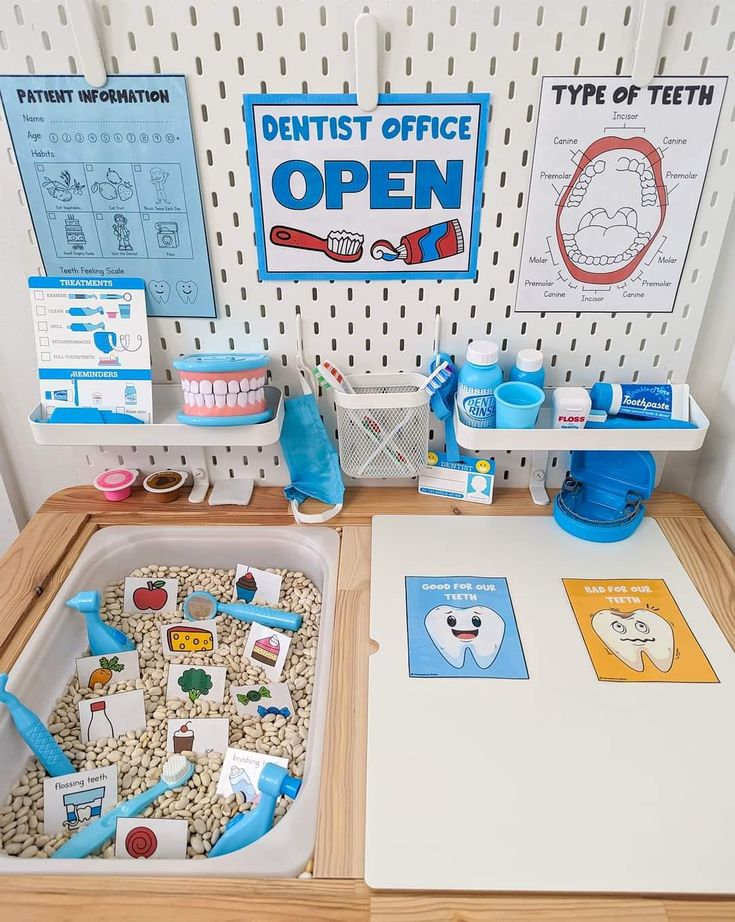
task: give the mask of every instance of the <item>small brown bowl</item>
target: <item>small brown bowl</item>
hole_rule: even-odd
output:
[[[143,483],[144,489],[153,496],[155,500],[161,503],[168,503],[176,500],[187,479],[186,472],[174,470],[164,470],[154,472],[146,477]]]

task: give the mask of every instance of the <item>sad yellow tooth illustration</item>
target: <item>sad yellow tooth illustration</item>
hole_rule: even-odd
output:
[[[674,652],[674,637],[671,625],[651,610],[637,609],[632,612],[624,613],[617,610],[600,610],[592,617],[592,628],[608,649],[612,653],[637,672],[642,672],[644,668],[643,656],[647,656],[658,670],[668,672],[673,664]]]

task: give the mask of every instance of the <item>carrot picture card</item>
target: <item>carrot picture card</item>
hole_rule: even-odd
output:
[[[92,689],[98,684],[107,690],[117,683],[140,679],[139,655],[137,651],[130,651],[104,656],[90,656],[76,659],[77,675],[80,686],[86,686]]]
[[[597,677],[603,681],[694,683],[718,683],[718,678],[670,592],[664,580],[618,579],[586,580],[582,579],[563,579],[564,586]]]

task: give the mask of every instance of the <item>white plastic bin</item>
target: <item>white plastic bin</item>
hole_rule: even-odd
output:
[[[303,871],[314,850],[326,716],[340,539],[331,528],[235,526],[227,527],[129,526],[107,527],[94,534],[10,672],[9,689],[46,721],[75,670],[75,658],[81,655],[87,644],[84,621],[63,602],[85,588],[102,590],[106,584],[126,577],[135,569],[155,562],[164,565],[233,568],[243,560],[259,568],[278,566],[305,573],[322,593],[322,607],[305,768],[300,792],[285,816],[270,832],[248,848],[219,858],[200,860],[175,860],[133,861],[110,859],[39,860],[0,856],[0,874],[87,874],[280,877],[293,877]],[[21,772],[30,753],[4,707],[0,716],[0,799],[4,801]]]
[[[337,413],[338,441],[340,464],[345,473],[354,478],[403,478],[416,476],[426,462],[428,447],[429,419],[429,399],[426,391],[418,389],[427,381],[422,374],[404,373],[400,374],[369,374],[348,376],[348,381],[356,393],[334,392]]]

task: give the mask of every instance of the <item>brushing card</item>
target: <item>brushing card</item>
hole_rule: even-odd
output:
[[[224,698],[224,690],[227,668],[223,666],[194,666],[187,664],[171,664],[168,668],[168,678],[166,692],[167,699],[175,699],[188,700],[192,702],[203,701],[221,703]]]
[[[265,764],[271,762],[284,768],[288,767],[288,759],[280,757],[276,757],[261,753],[232,748],[228,748],[223,762],[216,791],[217,794],[226,797],[234,793],[242,793],[247,803],[257,803],[260,799],[260,792],[258,788],[258,780]]]
[[[213,619],[195,625],[191,622],[187,621],[161,625],[161,639],[163,655],[167,657],[189,654],[212,653],[218,650],[217,629],[216,623]]]
[[[44,779],[43,811],[44,831],[46,835],[53,836],[60,832],[71,832],[93,820],[97,819],[117,804],[118,776],[116,764],[87,771],[82,771]]]
[[[79,711],[81,738],[84,744],[98,739],[113,738],[131,731],[145,729],[146,722],[143,690],[135,690],[96,698],[89,698],[79,701]]]
[[[257,683],[253,685],[231,686],[230,691],[238,713],[243,716],[257,716],[262,718],[270,713],[276,713],[289,719],[294,714],[294,708],[287,682],[268,685]]]
[[[411,677],[528,679],[528,672],[507,582],[504,578],[455,576],[406,576],[405,581],[408,640],[408,669]]]
[[[137,817],[129,818],[119,817],[116,823],[115,857],[126,859],[165,859],[186,859],[188,828],[187,820],[182,819],[145,819]]]
[[[196,718],[192,719],[172,718],[168,720],[167,739],[167,751],[175,753],[193,752],[199,754],[214,752],[224,753],[227,749],[229,738],[229,721],[225,718]]]
[[[265,626],[253,623],[249,632],[244,651],[244,657],[260,667],[270,681],[277,682],[281,675],[291,641],[290,637]]]
[[[690,683],[718,683],[718,678],[664,581],[660,579],[603,579],[597,580],[563,579],[564,586],[597,677],[601,681]]]
[[[131,651],[103,656],[90,656],[76,659],[77,676],[80,686],[94,689],[97,684],[107,690],[117,683],[137,680],[140,676],[139,655],[137,651]]]
[[[277,574],[272,573],[242,564],[239,564],[236,569],[234,584],[234,599],[248,603],[253,602],[268,604],[274,604],[279,602],[282,577]]]
[[[127,613],[162,612],[175,612],[177,607],[178,579],[152,579],[129,577],[125,579],[124,590],[123,611]]]

